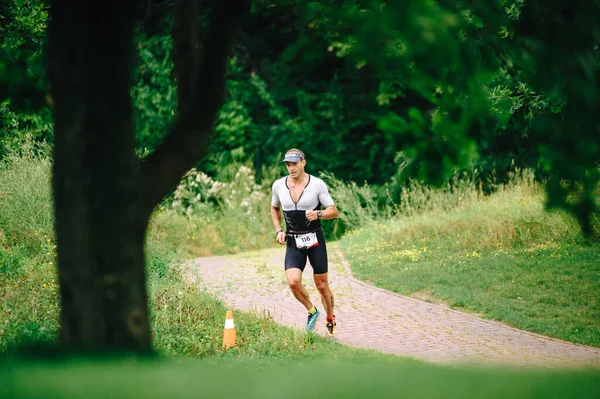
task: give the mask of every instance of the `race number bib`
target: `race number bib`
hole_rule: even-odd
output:
[[[318,241],[317,236],[315,232],[312,232],[308,233],[299,235],[295,235],[296,244],[298,249],[308,249],[313,247],[318,246]]]

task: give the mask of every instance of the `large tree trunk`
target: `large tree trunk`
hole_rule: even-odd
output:
[[[108,1],[103,2],[81,1],[77,2],[57,1],[51,6],[49,34],[48,62],[55,116],[55,138],[53,180],[61,302],[61,344],[85,350],[103,348],[146,350],[151,348],[144,266],[144,236],[148,216],[137,210],[138,190],[136,184],[140,166],[134,150],[132,107],[129,89],[133,50],[134,1]]]
[[[175,29],[175,60],[179,91],[177,120],[161,146],[142,163],[135,154],[135,139],[129,86],[133,55],[133,32],[136,0],[75,1],[55,0],[51,6],[48,39],[47,64],[54,108],[55,136],[53,182],[61,305],[61,345],[70,349],[91,352],[103,350],[147,352],[152,349],[149,323],[145,274],[144,241],[148,221],[154,208],[182,177],[207,151],[213,124],[222,101],[227,58],[237,26],[249,9],[249,3],[243,0],[222,0],[213,8],[202,54],[197,54],[197,17],[198,0],[180,0],[177,6]]]

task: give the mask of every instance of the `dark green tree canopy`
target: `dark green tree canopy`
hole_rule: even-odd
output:
[[[598,183],[598,100],[599,30],[595,22],[600,14],[597,2],[576,2],[507,0],[451,2],[348,0],[341,1],[253,1],[250,16],[245,22],[229,59],[225,99],[214,126],[215,135],[208,158],[199,161],[199,168],[214,174],[235,155],[254,159],[256,166],[275,163],[281,152],[292,146],[304,149],[314,170],[329,170],[340,178],[393,187],[411,177],[436,184],[446,181],[455,170],[478,168],[484,178],[492,171],[501,178],[514,165],[533,168],[539,178],[549,178],[550,205],[569,208],[586,219],[598,209],[592,193]],[[52,142],[52,125],[43,62],[47,6],[40,1],[2,1],[0,32],[0,124],[0,150],[25,131],[38,140]],[[143,156],[153,153],[174,121],[177,98],[177,78],[173,64],[172,23],[176,1],[142,1],[134,6],[137,57],[131,79],[137,152]],[[214,2],[201,3],[209,10]]]

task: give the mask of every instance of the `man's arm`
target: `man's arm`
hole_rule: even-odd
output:
[[[280,208],[275,206],[271,205],[271,216],[272,222],[275,228],[275,232],[282,230],[281,223],[281,215]]]
[[[322,213],[321,219],[333,219],[338,217],[339,213],[336,205],[332,205],[328,207],[325,210],[321,211]]]
[[[285,242],[286,236],[281,226],[281,212],[279,207],[274,207],[276,206],[271,205],[271,218],[276,232],[276,242],[279,244],[284,244]]]
[[[325,210],[321,211],[323,215],[319,218],[322,219],[332,219],[338,217],[338,210],[336,206],[337,205],[329,205]],[[311,211],[306,211],[306,217],[309,221],[313,221],[318,219],[318,212],[320,211],[314,210],[309,210]]]

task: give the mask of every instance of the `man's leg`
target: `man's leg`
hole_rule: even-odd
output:
[[[320,313],[310,300],[309,295],[302,283],[302,276],[303,268],[305,267],[307,258],[306,254],[298,250],[292,245],[288,244],[285,260],[285,267],[288,284],[295,298],[304,305],[308,312],[306,331],[310,333],[315,330],[317,320],[318,320]]]
[[[334,315],[334,297],[328,283],[328,273],[321,274],[314,274],[314,279],[316,287],[319,292],[321,296],[321,300],[326,311],[327,318],[331,319]]]
[[[310,300],[309,295],[302,283],[302,270],[297,268],[290,268],[286,270],[286,275],[288,282],[288,284],[295,298],[299,301],[305,306],[307,310],[311,310],[313,306],[312,302]]]
[[[335,335],[336,325],[334,310],[334,297],[329,287],[328,278],[328,259],[326,245],[322,231],[320,229],[317,234],[319,244],[317,247],[311,248],[308,255],[312,268],[313,266],[315,284],[321,296],[321,300],[326,311],[327,316],[326,325],[327,331],[330,336]]]

